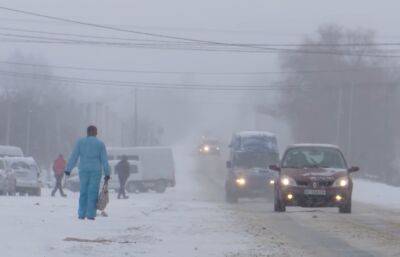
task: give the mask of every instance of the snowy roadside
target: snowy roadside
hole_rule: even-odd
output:
[[[396,187],[380,183],[362,179],[355,179],[354,181],[353,196],[353,200],[359,202],[370,204],[389,209],[400,209],[400,187]]]
[[[118,257],[123,256],[170,257],[185,256],[223,256],[267,256],[272,252],[276,255],[277,249],[270,251],[268,245],[261,246],[255,245],[254,239],[244,228],[231,209],[223,202],[211,201],[204,199],[201,185],[191,177],[192,171],[178,167],[176,188],[167,190],[165,194],[150,193],[133,195],[127,200],[117,200],[115,194],[111,193],[111,201],[107,209],[109,217],[105,218],[99,217],[94,221],[79,221],[76,216],[76,208],[79,195],[69,192],[68,198],[50,197],[50,190],[44,190],[42,197],[0,197],[0,202],[2,206],[0,214],[0,250],[2,256],[13,257],[52,257],[71,256],[75,257],[96,256]]]

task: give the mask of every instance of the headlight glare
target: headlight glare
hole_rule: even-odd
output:
[[[246,183],[246,179],[242,177],[241,178],[237,178],[236,180],[236,184],[240,186],[244,186]]]
[[[349,183],[349,181],[348,177],[343,177],[336,179],[333,185],[335,187],[347,187]]]
[[[294,181],[295,180],[287,176],[285,176],[281,178],[281,184],[284,186],[296,186],[296,182]]]

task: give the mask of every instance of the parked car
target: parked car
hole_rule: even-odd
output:
[[[41,194],[40,169],[35,160],[31,157],[5,157],[4,159],[8,170],[12,171],[12,173],[15,177],[16,183],[16,187],[15,191],[21,195],[29,194],[28,195],[40,196]]]
[[[7,167],[7,163],[5,159],[4,158],[0,158],[0,195],[4,195],[6,194],[11,195],[15,195],[16,193],[16,179],[14,173],[11,169]]]
[[[23,150],[22,152],[21,148],[15,146],[1,145],[0,146],[0,157],[23,157]]]
[[[275,164],[279,163],[279,155],[276,136],[268,132],[252,132],[246,131],[234,134],[230,146],[230,159],[227,163],[228,172],[225,184],[225,197],[227,202],[232,203],[237,203],[239,198],[247,198],[266,197],[272,193],[273,185],[277,177],[276,172],[269,169],[269,165]]]
[[[270,168],[279,172],[279,178],[277,183],[275,183],[274,204],[274,210],[277,212],[285,212],[287,206],[316,207],[338,207],[340,213],[351,213],[353,181],[352,182],[351,173],[358,171],[359,167],[348,167],[345,159],[339,147],[333,145],[315,144],[296,144],[288,147],[283,156],[280,166],[274,165],[270,166]]]

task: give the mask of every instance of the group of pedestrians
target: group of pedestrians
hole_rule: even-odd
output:
[[[53,170],[56,181],[55,186],[51,194],[53,197],[59,189],[61,196],[67,197],[63,190],[63,181],[64,173],[68,178],[79,161],[78,168],[79,171],[80,191],[78,213],[78,219],[84,219],[95,220],[97,209],[96,205],[98,200],[101,179],[104,174],[104,182],[107,183],[110,179],[110,167],[108,161],[108,157],[105,145],[102,141],[97,138],[97,129],[94,125],[87,128],[87,136],[79,139],[76,144],[67,163],[61,153],[54,162],[53,166]],[[125,192],[125,185],[130,173],[130,166],[127,157],[123,156],[120,161],[115,167],[116,172],[118,176],[120,184],[120,188],[118,194],[118,199],[122,198],[127,199],[128,197]]]

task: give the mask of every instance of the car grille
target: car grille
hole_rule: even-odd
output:
[[[265,188],[268,184],[267,185],[267,180],[266,178],[258,177],[247,177],[247,186],[251,188]]]
[[[329,187],[333,185],[334,181],[317,181],[317,186],[320,187]],[[299,186],[303,186],[307,187],[308,186],[312,187],[313,186],[313,182],[303,181],[296,181],[297,185]]]
[[[306,181],[296,181],[297,185],[300,186],[308,186],[308,182]]]

